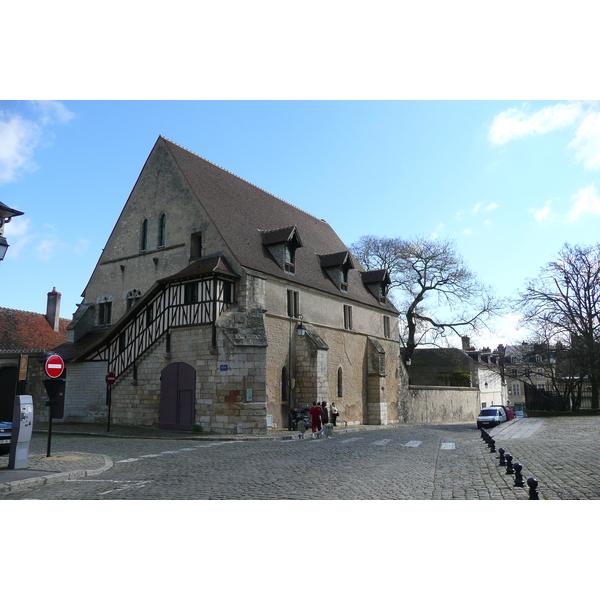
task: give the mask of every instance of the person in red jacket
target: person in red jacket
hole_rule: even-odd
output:
[[[321,431],[322,427],[321,416],[321,408],[314,400],[309,412],[311,421],[312,435],[313,440],[316,436],[316,433]]]

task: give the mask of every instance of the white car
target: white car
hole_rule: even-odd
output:
[[[477,426],[480,430],[481,427],[491,427],[507,421],[507,415],[502,406],[494,406],[487,408],[483,408],[477,418]]]

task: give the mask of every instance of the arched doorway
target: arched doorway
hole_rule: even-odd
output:
[[[195,412],[195,369],[186,363],[179,362],[168,365],[161,371],[161,389],[159,409],[159,428],[185,430],[191,430],[194,424]]]
[[[13,415],[13,410],[17,386],[18,370],[17,366],[0,367],[0,421],[12,421]]]

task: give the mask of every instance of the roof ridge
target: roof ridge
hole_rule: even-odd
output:
[[[313,218],[326,223],[328,222],[302,209],[279,197],[265,189],[245,179],[234,173],[207,159],[162,135],[158,136],[168,142],[186,151],[223,171],[252,186],[280,201]]]

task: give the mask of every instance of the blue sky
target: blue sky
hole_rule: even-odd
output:
[[[472,270],[502,296],[510,295],[554,256],[564,242],[591,244],[597,241],[600,222],[600,104],[575,101],[0,101],[0,201],[25,213],[4,227],[10,247],[1,267],[0,306],[44,313],[47,293],[54,287],[62,293],[62,316],[70,318],[116,220],[158,135],[164,136],[275,195],[330,223],[346,244],[354,243],[362,235],[452,237]],[[482,344],[511,343],[524,334],[513,331],[517,316],[511,316],[494,326],[495,335],[474,339]]]

